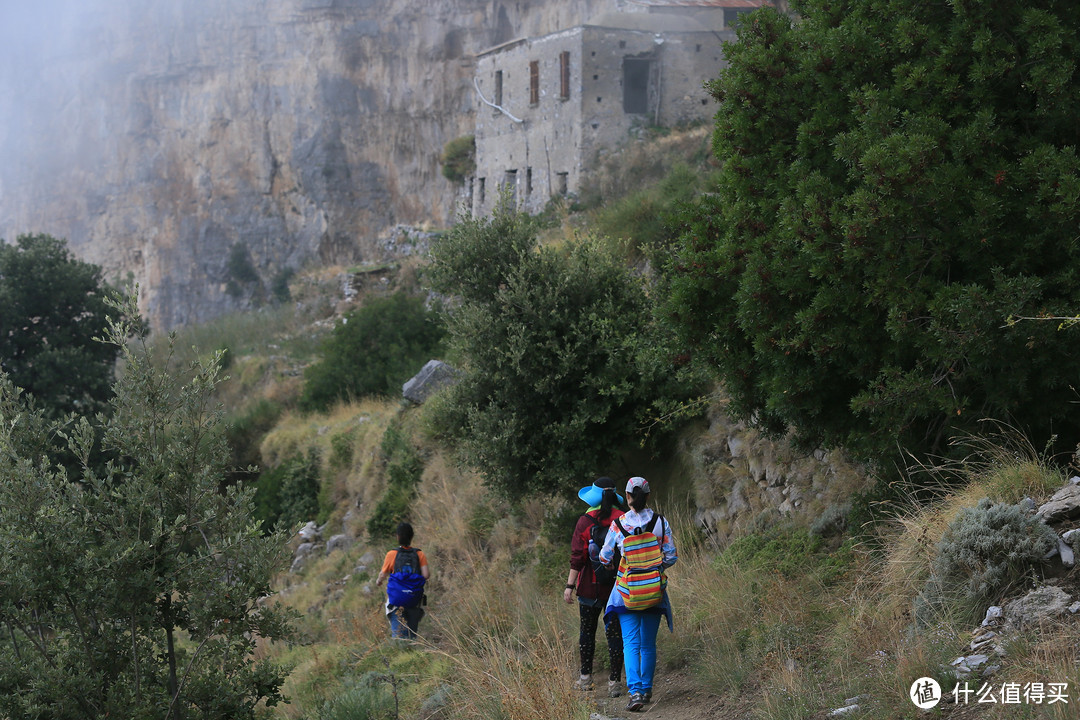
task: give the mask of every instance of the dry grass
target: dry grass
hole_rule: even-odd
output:
[[[589,717],[589,709],[585,702],[569,688],[576,656],[565,636],[565,612],[546,595],[536,593],[535,580],[529,573],[511,574],[504,572],[488,574],[467,585],[457,595],[453,605],[436,621],[443,643],[439,651],[454,664],[456,685],[453,692],[462,701],[455,704],[454,718],[482,720],[502,718],[508,720],[557,720]]]
[[[990,451],[967,463],[965,482],[928,505],[900,505],[874,542],[857,548],[842,581],[822,581],[817,570],[831,555],[826,547],[793,576],[739,565],[724,558],[696,526],[689,498],[695,463],[688,452],[648,470],[646,477],[687,477],[687,481],[663,483],[656,499],[675,532],[681,560],[668,574],[677,632],[660,635],[660,672],[693,675],[701,687],[721,695],[752,697],[757,717],[784,720],[814,716],[852,696],[869,695],[869,717],[893,717],[909,704],[906,693],[913,678],[939,675],[942,666],[964,649],[970,628],[942,625],[913,635],[910,616],[913,599],[926,582],[940,537],[959,512],[984,497],[1013,502],[1023,496],[1041,497],[1060,485],[1061,477],[1036,458],[1008,451],[996,456]],[[561,603],[548,564],[561,566],[567,548],[550,546],[540,531],[549,506],[536,500],[516,509],[487,495],[478,475],[459,469],[423,428],[422,410],[403,410],[397,402],[365,401],[314,416],[287,415],[263,443],[264,454],[276,459],[317,446],[327,464],[336,444],[350,447],[348,464],[323,467],[341,507],[357,508],[357,528],[385,485],[379,446],[391,421],[405,432],[426,462],[411,515],[420,545],[431,560],[428,615],[421,624],[423,665],[402,695],[413,717],[436,686],[448,685],[451,702],[438,711],[443,719],[586,719],[589,709],[568,689],[576,671],[577,609]],[[388,543],[362,539],[349,552],[316,560],[301,577],[291,576],[286,601],[307,615],[301,625],[311,645],[294,649],[267,648],[263,651],[297,665],[287,686],[296,704],[275,713],[277,717],[315,720],[320,699],[340,689],[342,673],[356,673],[379,657],[411,652],[388,644],[381,589],[369,587]],[[1080,631],[1031,639],[1012,648],[1002,679],[1080,682],[1076,667]],[[356,566],[367,552],[375,558],[366,572],[357,575]]]

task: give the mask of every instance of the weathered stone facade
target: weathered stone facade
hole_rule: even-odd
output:
[[[481,51],[495,47],[524,54],[524,67],[507,68],[506,93],[529,100],[529,59],[536,59],[545,94],[530,112],[536,136],[521,144],[520,128],[498,127],[489,107],[479,113],[477,133],[506,136],[500,143],[514,147],[485,158],[489,198],[510,170],[517,170],[515,186],[536,198],[530,209],[542,208],[561,178],[572,193],[598,145],[622,138],[633,122],[677,123],[684,96],[700,103],[700,83],[719,67],[667,66],[680,42],[672,35],[657,45],[653,19],[637,30],[588,22],[607,13],[654,18],[678,12],[697,22],[750,0],[222,0],[195,3],[170,0],[46,0],[40,3],[0,3],[0,238],[12,240],[20,233],[46,232],[66,239],[78,257],[103,266],[108,279],[141,283],[140,307],[155,329],[164,330],[251,306],[282,275],[312,263],[380,262],[388,252],[387,234],[396,226],[445,227],[454,221],[466,191],[441,176],[439,159],[446,142],[474,132],[476,65],[503,55]],[[663,58],[657,109],[646,96],[647,112],[626,115],[621,109],[621,57],[642,52]],[[246,294],[230,293],[230,256],[245,256],[261,281]],[[573,95],[558,102],[559,52],[570,51]],[[516,38],[543,38],[535,58],[506,44]],[[720,42],[710,33],[701,57],[714,57]],[[526,188],[528,168],[533,167],[533,186]]]
[[[467,180],[466,201],[476,215],[490,212],[504,189],[520,209],[539,213],[552,197],[576,195],[597,154],[619,147],[636,127],[652,125],[671,127],[710,120],[716,106],[702,86],[725,66],[721,43],[735,39],[734,30],[724,29],[722,8],[715,8],[711,16],[694,7],[696,14],[627,12],[605,13],[581,25],[536,38],[519,39],[478,54],[476,70],[476,176]]]

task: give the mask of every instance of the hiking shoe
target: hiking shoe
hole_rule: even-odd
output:
[[[642,699],[644,703],[650,703],[652,699],[652,691],[650,690],[642,693]]]
[[[621,693],[620,681],[615,680],[609,680],[607,686],[608,684],[608,696],[612,698],[619,697]]]
[[[644,701],[642,695],[638,693],[631,693],[625,710],[634,712],[639,711],[644,707]]]
[[[573,690],[584,691],[592,691],[594,687],[593,681],[591,676],[581,676],[573,685]]]

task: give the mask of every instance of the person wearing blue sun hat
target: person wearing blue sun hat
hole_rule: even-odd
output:
[[[614,480],[605,476],[580,489],[578,496],[589,508],[578,518],[571,541],[570,569],[563,595],[564,602],[573,604],[573,593],[576,588],[580,617],[579,647],[580,655],[580,676],[573,686],[575,690],[589,691],[593,689],[592,671],[595,652],[595,636],[599,620],[615,582],[615,573],[599,562],[598,553],[613,522],[624,514],[618,506],[624,502],[624,498],[616,493]],[[609,653],[608,696],[615,697],[619,696],[620,680],[623,667],[623,651],[620,621],[615,618],[611,621],[605,620],[605,632]]]

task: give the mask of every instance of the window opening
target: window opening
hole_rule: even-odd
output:
[[[517,198],[517,169],[512,169],[505,172],[503,184],[504,191],[508,195],[512,207],[516,206]]]
[[[560,54],[560,99],[568,99],[570,96],[570,54],[567,50]]]
[[[526,170],[525,181],[525,192],[526,196],[530,196],[533,191],[532,168],[527,166]]]
[[[568,195],[568,172],[556,172],[557,180],[557,191],[559,195],[564,196]]]
[[[500,106],[503,104],[503,72],[499,70],[495,72],[495,79],[494,104]]]
[[[648,112],[648,102],[649,80],[651,72],[651,63],[650,59],[630,58],[623,58],[623,99],[624,113],[644,114]]]
[[[539,102],[539,62],[534,60],[529,62],[530,84],[530,101],[530,105],[536,106]]]
[[[485,190],[486,178],[479,178],[478,189],[477,198],[478,196],[478,204],[481,209],[485,203]]]

